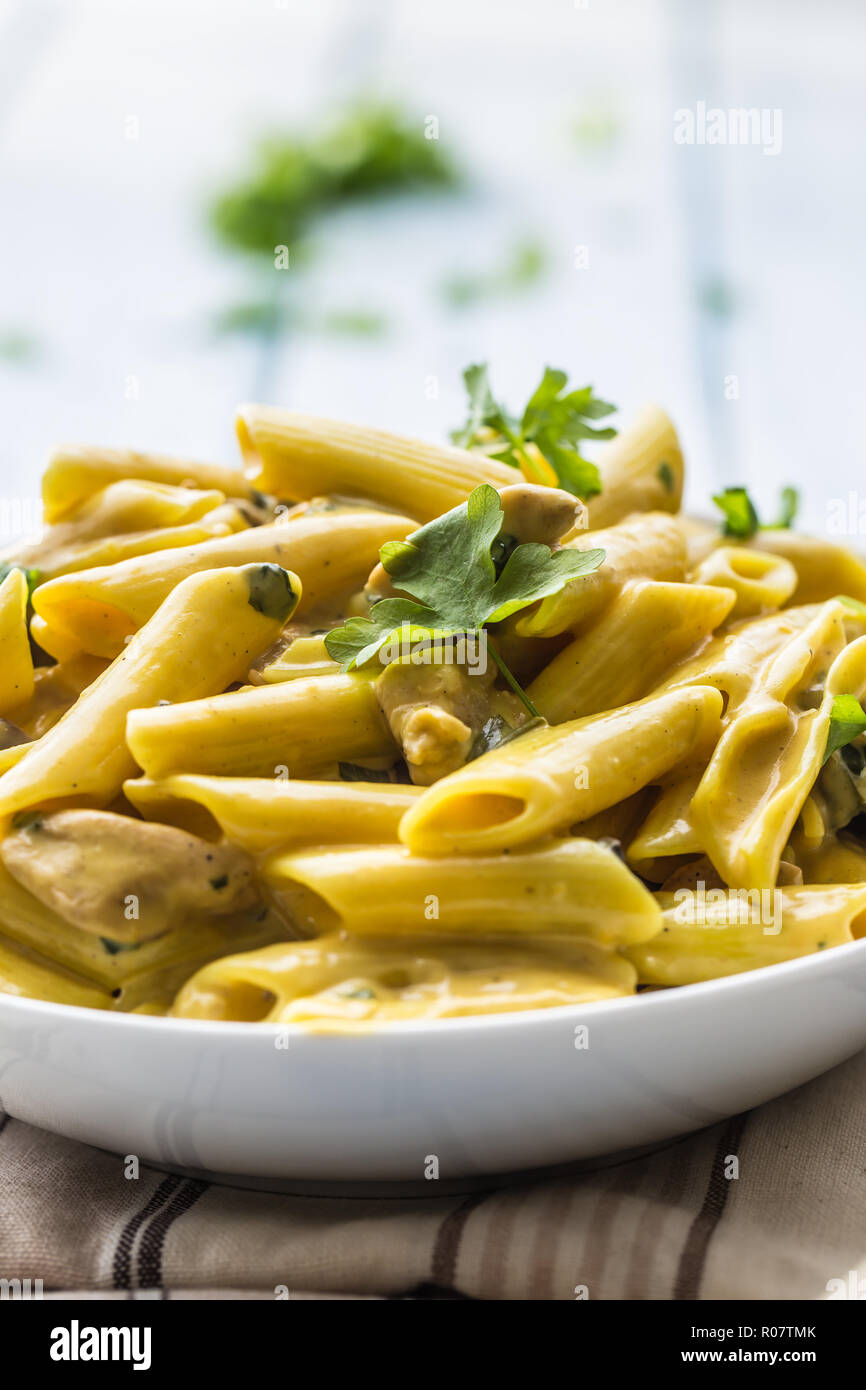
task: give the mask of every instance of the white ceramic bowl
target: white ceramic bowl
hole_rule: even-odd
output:
[[[607,1002],[474,1019],[394,1024],[351,1035],[308,1032],[301,1026],[215,1023],[118,1015],[0,995],[0,1101],[10,1114],[55,1132],[155,1164],[304,1185],[419,1180],[433,1194],[452,1181],[571,1162],[659,1143],[759,1104],[825,1071],[866,1045],[866,945],[865,940],[727,979]],[[423,1182],[435,1155],[441,1182]],[[578,1026],[588,1028],[587,1047],[575,1047]]]

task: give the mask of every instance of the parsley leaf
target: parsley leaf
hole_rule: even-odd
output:
[[[831,709],[830,723],[823,763],[826,763],[834,752],[850,743],[866,730],[866,714],[857,698],[849,693],[834,697]]]
[[[793,486],[787,486],[782,489],[780,496],[780,514],[778,522],[764,529],[790,529],[795,519],[799,505],[799,493]]]
[[[327,651],[347,671],[370,660],[393,634],[406,624],[410,641],[478,631],[488,623],[500,621],[537,600],[559,591],[568,581],[596,570],[604,560],[605,551],[566,549],[555,551],[540,543],[517,544],[498,573],[490,550],[502,527],[503,511],[498,492],[487,483],[473,490],[468,500],[413,533],[407,540],[387,542],[380,550],[381,561],[396,587],[413,597],[385,599],[371,607],[369,618],[352,618],[324,638]],[[487,646],[504,677],[533,714],[537,714],[488,639]]]
[[[760,525],[757,512],[745,487],[737,486],[725,488],[722,493],[713,495],[712,501],[724,512],[725,519],[723,530],[723,534],[741,539],[750,539],[758,530]]]
[[[611,427],[598,428],[590,422],[605,418],[617,408],[595,396],[591,386],[568,392],[566,372],[546,366],[541,381],[528,402],[521,417],[513,417],[492,395],[486,363],[466,368],[464,379],[469,399],[468,417],[463,427],[452,432],[452,441],[467,449],[477,449],[521,471],[530,481],[552,481],[577,497],[586,498],[602,491],[598,469],[582,456],[578,447],[583,439],[607,440],[615,436],[616,430]]]
[[[418,640],[429,637],[436,624],[437,615],[434,611],[405,598],[388,598],[372,606],[369,618],[353,617],[346,620],[345,624],[330,631],[325,638],[325,646],[330,656],[341,664],[344,672],[363,665],[376,654],[389,637],[405,623],[409,625],[410,640]]]
[[[796,516],[799,504],[799,495],[795,487],[782,488],[779,520],[774,523],[762,523],[752,500],[746,488],[740,485],[725,488],[722,493],[714,495],[712,499],[724,514],[723,535],[745,540],[751,539],[759,530],[790,529]]]

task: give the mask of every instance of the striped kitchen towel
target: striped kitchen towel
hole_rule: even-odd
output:
[[[0,1115],[0,1279],[42,1281],[43,1294],[91,1298],[234,1298],[727,1299],[821,1299],[866,1296],[866,1052],[779,1100],[638,1160],[586,1173],[454,1197],[396,1198],[286,1196],[230,1188],[143,1168],[137,1181],[125,1179],[122,1160]]]

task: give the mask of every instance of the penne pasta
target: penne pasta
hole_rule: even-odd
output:
[[[736,604],[730,616],[734,619],[753,617],[781,607],[791,599],[798,586],[798,574],[793,565],[783,557],[770,555],[740,547],[720,546],[713,550],[696,569],[693,576],[694,582],[701,585],[719,585],[736,593]]]
[[[694,757],[698,749],[711,747],[721,732],[722,698],[713,688],[696,686],[639,701],[612,712],[556,726],[533,729],[432,785],[407,813],[400,827],[400,839],[416,854],[473,853],[509,849],[592,816],[656,782],[677,765]]]
[[[784,558],[795,567],[798,578],[798,584],[791,601],[799,605],[824,602],[838,595],[848,595],[861,602],[866,602],[866,565],[859,557],[843,546],[786,529],[766,529],[758,532],[749,543],[749,547]]]
[[[646,696],[674,664],[702,644],[726,620],[735,605],[736,595],[731,589],[695,584],[664,583],[646,580],[627,583],[598,621],[579,635],[543,669],[529,687],[528,694],[541,714],[554,724],[591,715]]]
[[[13,567],[0,585],[0,648],[3,658],[0,668],[0,716],[5,716],[17,710],[32,698],[34,687],[34,670],[27,625],[28,587],[25,572]]]
[[[43,583],[55,578],[87,569],[114,565],[137,556],[191,545],[232,534],[234,528],[225,523],[204,518],[187,524],[99,539],[53,552],[45,557],[40,567],[40,576]]]
[[[232,843],[256,854],[282,847],[324,844],[396,843],[400,818],[421,793],[419,788],[374,782],[329,782],[175,774],[157,782],[145,777],[126,781],[123,792],[142,816],[176,824],[197,833],[203,811],[214,828]]]
[[[608,846],[575,837],[527,849],[521,853],[427,859],[395,844],[362,848],[302,850],[274,854],[264,862],[262,874],[276,895],[277,904],[300,933],[319,935],[339,930],[360,934],[451,935],[455,933],[566,933],[609,948],[651,937],[658,929],[658,910],[651,895]]]
[[[866,689],[866,636],[847,645],[840,605],[827,604],[809,626],[777,654],[766,670],[761,688],[744,701],[721,738],[691,802],[689,817],[703,848],[726,883],[733,888],[770,889],[776,884],[782,853],[804,803],[820,771],[827,744],[834,696],[847,692],[858,698]],[[818,704],[813,706],[809,693],[824,680]]]
[[[165,552],[140,555],[107,567],[66,575],[40,586],[34,595],[34,609],[49,630],[95,654],[111,657],[121,650],[127,637],[147,621],[176,585],[189,576],[212,569],[257,563],[280,565],[298,574],[304,591],[300,612],[307,612],[361,585],[386,540],[403,538],[413,524],[407,519],[381,512],[353,511],[333,516],[314,515],[258,527]]]
[[[45,522],[51,524],[66,518],[84,503],[114,483],[135,480],[219,493],[226,497],[248,498],[253,492],[240,469],[124,450],[80,446],[59,449],[52,455],[42,479],[42,496]]]
[[[133,757],[149,778],[159,779],[180,771],[247,777],[301,776],[336,760],[353,761],[397,754],[396,747],[378,703],[370,678],[362,675],[336,675],[249,688],[237,693],[187,701],[169,708],[136,708],[127,720],[126,738]]]
[[[506,938],[464,942],[380,939],[359,942],[342,935],[302,942],[280,943],[252,952],[229,956],[198,971],[179,993],[170,1012],[176,1017],[288,1023],[318,1021],[332,1023],[384,1022],[407,1018],[441,1019],[488,1013],[509,1012],[623,996],[634,992],[635,970],[622,956],[580,940],[535,938],[528,944]]]
[[[589,500],[589,526],[594,530],[610,527],[634,512],[679,512],[682,496],[684,472],[683,458],[675,428],[666,412],[656,405],[645,407],[627,428],[620,432],[616,438],[600,447],[598,465],[602,487],[601,493]]]
[[[106,806],[136,769],[124,737],[128,711],[221,689],[244,674],[253,655],[272,641],[297,604],[300,588],[297,577],[273,566],[245,566],[189,576],[171,595],[124,651],[59,720],[0,781],[0,818],[29,807],[60,801]]]
[[[113,1001],[110,992],[65,970],[51,959],[39,957],[28,951],[19,949],[0,935],[0,993],[58,1003],[98,1009],[110,1009]]]
[[[636,967],[640,983],[670,986],[696,983],[792,959],[854,940],[866,931],[866,884],[850,885],[788,887],[763,895],[754,890],[741,896],[724,889],[691,896],[688,890],[656,895],[663,914],[663,928],[652,940],[624,948],[624,952]]]
[[[527,637],[547,637],[578,629],[601,613],[621,592],[627,580],[650,579],[668,582],[679,582],[685,579],[686,559],[685,542],[677,520],[660,511],[632,517],[606,530],[590,532],[569,543],[567,548],[605,550],[605,561],[595,572],[571,580],[560,591],[518,617],[515,626],[517,633]]]
[[[284,499],[303,500],[323,494],[368,499],[425,523],[466,500],[473,488],[484,481],[498,488],[512,485],[520,478],[513,468],[475,452],[422,442],[378,430],[259,405],[243,405],[237,415],[237,433],[249,477],[255,487]]]

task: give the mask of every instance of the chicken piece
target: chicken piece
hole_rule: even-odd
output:
[[[74,809],[61,811],[27,813],[0,844],[0,856],[11,875],[32,894],[74,927],[120,942],[137,942],[154,937],[191,919],[222,915],[253,904],[259,899],[251,857],[232,845],[207,842],[177,828],[104,811]]]
[[[500,489],[500,494],[504,515],[499,538],[511,537],[520,543],[535,542],[552,546],[573,532],[586,529],[589,511],[582,501],[566,491],[557,488],[521,483]]]
[[[401,746],[413,783],[426,786],[465,764],[475,739],[492,712],[491,697],[496,670],[490,662],[486,670],[475,673],[470,667],[453,664],[412,664],[406,659],[392,662],[375,683],[377,697],[395,738]]]

